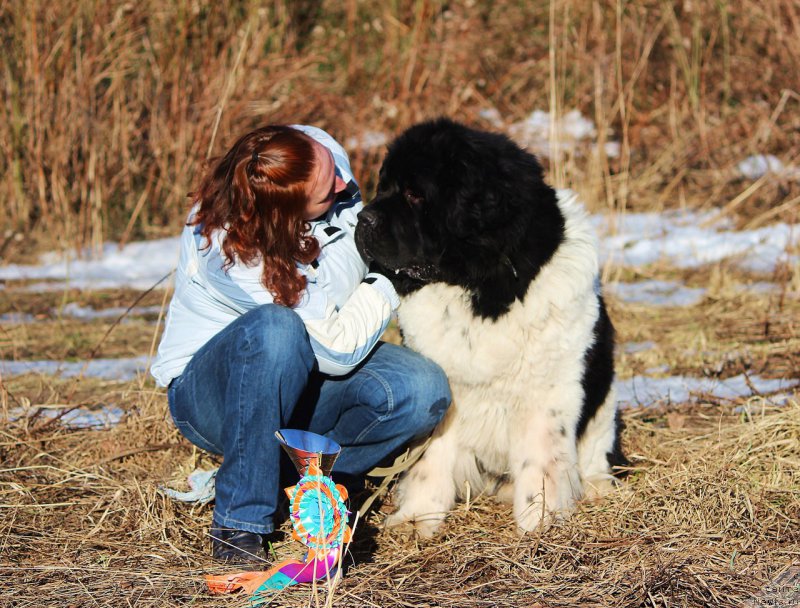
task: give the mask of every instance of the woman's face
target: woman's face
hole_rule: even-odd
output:
[[[342,179],[335,173],[335,164],[331,152],[321,144],[314,142],[315,163],[309,183],[308,200],[305,211],[305,219],[312,220],[324,215],[331,207],[337,194],[345,189],[346,185]]]

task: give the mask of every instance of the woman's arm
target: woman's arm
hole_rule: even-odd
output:
[[[344,305],[337,309],[324,292],[313,284],[309,285],[303,300],[295,310],[304,321],[321,372],[332,375],[344,375],[353,370],[372,350],[386,329],[392,314],[399,304],[399,299],[388,279],[380,275],[370,274],[356,289]]]
[[[321,372],[332,375],[343,375],[351,371],[368,355],[386,329],[392,314],[399,304],[399,299],[389,280],[382,275],[369,274],[341,305],[332,299],[325,288],[310,277],[300,302],[293,310],[304,320]],[[246,310],[262,304],[272,303],[273,299],[261,282],[261,267],[236,264],[226,272],[220,269],[207,274],[208,279],[218,297],[231,301],[225,303],[241,310]]]

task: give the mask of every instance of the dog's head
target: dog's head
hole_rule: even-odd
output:
[[[356,243],[362,255],[389,275],[403,294],[429,282],[443,282],[462,286],[474,292],[496,281],[499,276],[512,283],[520,280],[521,265],[537,264],[537,260],[521,262],[514,259],[533,229],[550,257],[560,241],[564,223],[555,201],[555,192],[542,181],[542,169],[534,156],[522,150],[504,135],[474,130],[445,118],[412,126],[391,143],[381,168],[376,196],[361,213],[356,231]],[[549,228],[553,231],[555,240],[541,237]],[[538,223],[542,230],[531,226]]]

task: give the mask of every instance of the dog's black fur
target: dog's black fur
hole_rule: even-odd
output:
[[[523,300],[533,280],[563,242],[565,225],[554,190],[543,181],[543,170],[536,158],[503,135],[476,130],[442,117],[410,127],[391,143],[380,171],[376,195],[360,214],[355,239],[362,256],[392,280],[402,297],[431,282],[443,282],[465,288],[471,294],[472,310],[477,317],[495,320],[508,311],[515,300]],[[613,380],[614,329],[601,297],[600,314],[594,329],[595,341],[586,351],[583,381],[584,403],[577,430],[580,439],[587,424],[607,396]],[[612,465],[625,464],[618,443],[609,459]]]
[[[564,219],[557,205],[555,191],[544,182],[542,168],[534,156],[525,152],[505,136],[471,129],[446,118],[413,126],[391,144],[380,172],[377,195],[359,216],[356,241],[363,256],[375,262],[392,280],[401,295],[408,294],[426,283],[440,281],[466,288],[472,295],[472,305],[476,316],[495,319],[506,312],[515,299],[523,299],[531,282],[557,249],[563,238]]]

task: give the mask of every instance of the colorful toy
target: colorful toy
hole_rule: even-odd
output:
[[[304,561],[285,560],[267,571],[257,572],[243,572],[227,575],[206,575],[206,582],[210,592],[225,593],[242,589],[247,593],[259,596],[294,585],[333,577],[344,547],[350,541],[351,531],[347,524],[349,512],[346,507],[347,491],[343,486],[334,483],[328,476],[341,449],[336,442],[311,432],[287,429],[276,432],[276,437],[293,462],[301,478],[297,485],[284,489],[290,501],[290,518],[293,530],[292,537],[308,547]]]

